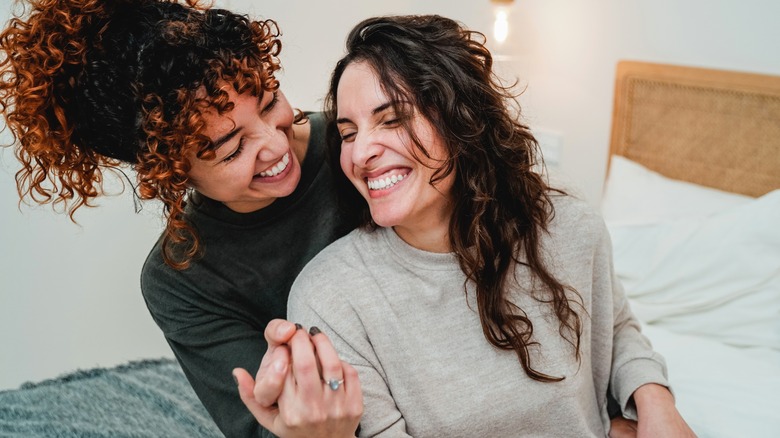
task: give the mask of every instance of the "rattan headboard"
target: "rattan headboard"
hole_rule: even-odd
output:
[[[758,196],[780,187],[780,77],[765,75],[627,61],[620,61],[617,70],[610,153],[624,156],[666,176],[728,191],[753,196]]]

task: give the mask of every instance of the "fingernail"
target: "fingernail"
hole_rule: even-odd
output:
[[[237,386],[238,384],[238,380],[235,374],[236,373],[232,373],[231,376],[232,376],[234,381]]]
[[[303,329],[303,326],[301,324],[297,323],[295,323],[296,329],[299,330]]]
[[[309,331],[310,336],[314,336],[320,333],[321,333],[321,331],[318,327],[314,326],[312,326]]]
[[[285,363],[281,361],[278,361],[274,363],[273,367],[276,372],[280,373],[284,373],[286,370],[286,365]]]

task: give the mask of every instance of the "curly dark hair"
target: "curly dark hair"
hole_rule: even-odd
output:
[[[335,123],[338,85],[345,68],[355,62],[367,63],[374,70],[419,153],[428,155],[411,127],[411,112],[416,110],[429,121],[445,143],[449,159],[435,171],[429,183],[433,184],[455,172],[453,192],[454,212],[449,225],[450,244],[468,281],[475,282],[479,315],[486,340],[498,348],[515,351],[525,371],[531,378],[541,381],[559,381],[563,379],[536,370],[531,363],[529,347],[538,343],[533,340],[533,324],[524,311],[506,296],[505,287],[517,263],[526,266],[542,287],[527,292],[537,300],[550,305],[558,318],[560,335],[573,345],[576,359],[580,361],[581,318],[574,307],[582,308],[580,294],[555,279],[543,263],[540,247],[540,235],[545,233],[554,214],[551,193],[560,192],[550,187],[534,166],[542,165],[538,145],[529,128],[518,121],[520,106],[511,86],[505,86],[492,72],[492,56],[484,44],[484,35],[466,29],[456,21],[435,15],[379,17],[368,19],[358,24],[348,35],[346,55],[338,62],[331,79],[326,105],[329,119],[328,134],[332,160],[337,160],[341,142]],[[342,193],[350,193],[344,200],[344,208],[356,209],[364,227],[375,228],[366,202],[346,179],[342,179]]]
[[[143,199],[160,199],[164,205],[167,224],[163,239],[163,255],[167,265],[184,269],[200,250],[196,231],[183,216],[188,190],[189,154],[202,159],[214,159],[213,143],[204,133],[203,110],[210,106],[222,114],[234,107],[222,85],[229,84],[239,93],[259,94],[279,88],[274,74],[280,67],[278,56],[281,49],[278,26],[273,20],[257,21],[224,10],[202,6],[194,0],[28,0],[26,18],[14,17],[0,36],[0,108],[14,137],[15,153],[23,167],[15,176],[20,199],[27,197],[39,203],[62,204],[73,220],[73,213],[102,193],[103,172],[129,162],[138,176],[138,195]]]

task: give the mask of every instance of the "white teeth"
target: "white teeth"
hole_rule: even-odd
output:
[[[367,183],[370,190],[380,190],[392,187],[393,186],[404,179],[404,175],[394,175],[391,177],[387,177],[383,179],[369,180]]]
[[[262,177],[268,177],[275,176],[285,170],[290,161],[289,152],[284,155],[280,161],[275,164],[272,168],[266,171],[263,171],[258,174]]]

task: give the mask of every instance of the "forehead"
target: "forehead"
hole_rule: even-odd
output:
[[[219,97],[215,103],[208,103],[204,101],[203,105],[199,111],[203,121],[205,122],[204,133],[209,136],[230,131],[235,125],[235,116],[243,111],[254,111],[258,98],[248,93],[239,94],[234,90],[232,86],[226,85],[219,89],[227,94],[227,98]],[[226,104],[229,102],[233,104],[233,108],[228,111],[224,111],[221,113],[216,106]],[[204,99],[206,91],[202,91]]]
[[[388,97],[381,84],[374,68],[366,62],[353,62],[346,67],[340,79],[337,92],[337,100],[339,109],[357,105],[361,106],[387,102]]]

